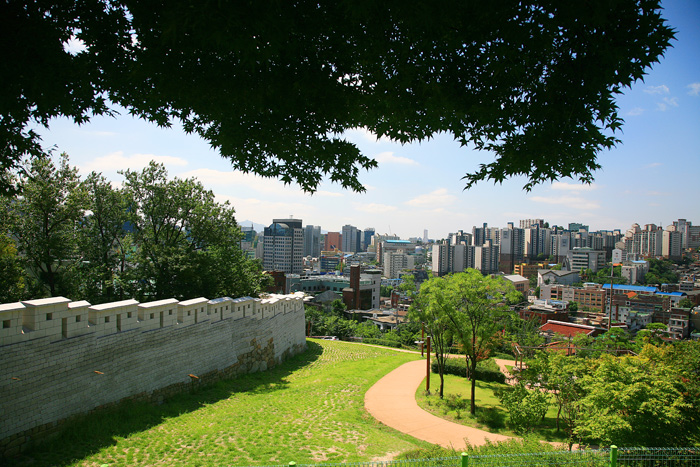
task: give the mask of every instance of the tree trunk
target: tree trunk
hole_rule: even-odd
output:
[[[471,364],[470,372],[471,378],[471,402],[470,411],[471,415],[475,415],[476,410],[475,397],[476,380],[475,376],[476,372],[476,359],[472,359]]]

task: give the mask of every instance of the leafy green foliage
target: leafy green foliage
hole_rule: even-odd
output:
[[[594,442],[606,445],[677,446],[691,445],[700,439],[700,430],[697,423],[700,419],[700,357],[700,342],[685,341],[672,345],[657,346],[646,344],[637,356],[617,357],[609,354],[593,353],[583,358],[578,348],[576,356],[567,356],[562,352],[538,352],[527,364],[527,368],[518,375],[520,382],[530,387],[542,388],[552,393],[558,406],[557,427],[562,420],[571,444],[575,442]]]
[[[464,177],[467,188],[482,180],[500,182],[513,175],[528,176],[527,189],[540,182],[569,176],[590,183],[598,166],[597,153],[618,143],[613,134],[623,125],[614,97],[637,80],[663,55],[675,34],[661,17],[659,0],[598,1],[588,9],[571,2],[528,1],[471,5],[461,2],[423,3],[407,8],[384,3],[282,2],[274,5],[229,1],[196,6],[177,0],[164,9],[147,3],[96,0],[67,6],[59,2],[3,3],[0,11],[4,48],[0,71],[5,80],[0,110],[0,172],[16,167],[21,156],[42,153],[33,124],[47,125],[50,117],[67,116],[80,124],[94,114],[109,114],[107,100],[126,108],[132,114],[165,127],[179,119],[187,131],[202,136],[239,170],[298,184],[305,190],[314,191],[324,176],[352,190],[363,190],[358,173],[377,164],[340,135],[347,129],[364,127],[376,135],[403,143],[425,140],[440,132],[451,133],[460,144],[494,152],[496,159]],[[74,35],[85,47],[72,53],[64,45]]]
[[[402,292],[407,293],[412,300],[409,310],[409,320],[424,323],[426,333],[431,339],[431,348],[434,352],[440,381],[438,393],[441,399],[444,393],[444,368],[452,339],[450,331],[452,325],[447,315],[447,310],[451,307],[450,298],[447,293],[448,283],[444,278],[434,277],[422,283],[419,291],[416,291],[413,275],[405,275],[400,287]]]
[[[653,258],[649,258],[649,271],[645,274],[644,283],[647,284],[677,283],[679,278],[678,274],[673,271],[673,262],[669,260],[661,260]]]
[[[241,234],[234,217],[234,211],[228,203],[220,204],[215,202],[213,192],[204,189],[202,184],[193,179],[168,179],[164,166],[152,162],[141,172],[125,171],[124,194],[130,202],[136,247],[135,256],[138,265],[133,270],[133,277],[150,279],[134,281],[133,295],[142,298],[159,299],[172,297],[199,296],[211,297],[255,295],[260,291],[261,268],[259,262],[245,260],[239,246]]]
[[[604,444],[656,446],[663,440],[671,445],[682,443],[683,434],[676,439],[668,439],[667,433],[682,434],[685,428],[684,414],[688,405],[672,378],[665,372],[663,367],[654,367],[637,358],[623,357],[618,358],[603,354],[591,373],[583,377],[582,385],[586,395],[579,401],[581,418],[575,429],[578,435],[599,440]]]
[[[126,299],[127,292],[120,278],[126,275],[131,266],[127,259],[133,251],[133,238],[127,230],[127,223],[132,217],[129,211],[131,206],[123,191],[113,189],[108,181],[100,174],[92,172],[82,184],[87,196],[86,208],[91,213],[83,219],[77,233],[77,245],[81,255],[81,261],[76,270],[79,275],[77,295],[93,304]]]
[[[115,190],[100,174],[92,173],[82,182],[76,169],[68,164],[67,156],[63,155],[56,164],[48,156],[33,159],[23,180],[24,194],[11,200],[4,200],[3,219],[8,234],[17,239],[19,258],[32,274],[21,294],[34,298],[61,295],[74,299],[88,299],[92,304],[129,298],[145,299],[211,297],[256,295],[261,289],[263,279],[259,262],[246,260],[239,247],[240,231],[236,223],[233,209],[227,204],[216,204],[213,193],[194,180],[168,180],[164,167],[153,163],[140,173],[126,171],[125,189]],[[17,286],[21,283],[8,269],[7,279]],[[15,262],[7,245],[8,268]]]
[[[24,268],[15,248],[14,242],[4,234],[0,234],[0,303],[6,303],[18,301],[24,298],[26,279]]]
[[[502,389],[498,393],[499,400],[508,411],[509,422],[514,431],[521,433],[528,433],[537,423],[543,419],[548,409],[550,396],[546,393],[538,390],[532,390],[528,389],[522,384],[517,384],[514,386]]]
[[[589,275],[588,280],[594,282],[602,284],[610,284],[611,278],[611,272],[609,267],[600,269],[595,275],[591,274]],[[612,280],[614,284],[627,284],[627,278],[621,276],[621,266],[615,266],[613,270],[613,275]]]
[[[73,272],[78,263],[74,234],[83,215],[86,199],[85,193],[81,186],[77,169],[68,165],[68,156],[62,153],[57,166],[49,156],[32,159],[23,182],[24,188],[22,196],[15,199],[11,206],[15,214],[13,223],[10,228],[17,240],[17,249],[22,253],[25,263],[40,285],[40,289],[34,291],[35,297],[42,296],[71,295],[73,291]]]
[[[485,276],[478,271],[470,268],[467,272],[446,276],[447,289],[444,298],[446,302],[445,313],[458,341],[460,342],[469,361],[471,375],[475,375],[477,362],[488,358],[489,353],[498,345],[501,334],[505,327],[506,317],[508,309],[506,302],[516,300],[519,294],[511,283],[502,278]],[[472,376],[472,400],[470,412],[473,416],[476,410],[475,391],[475,380]]]
[[[496,364],[491,360],[486,360],[478,363],[474,374],[474,378],[479,381],[494,382],[505,384],[506,380],[505,375],[501,372]],[[444,368],[444,373],[462,377],[466,377],[469,371],[466,360],[461,358],[448,358],[445,363]],[[436,362],[434,360],[431,365],[431,369],[435,374],[438,371]]]

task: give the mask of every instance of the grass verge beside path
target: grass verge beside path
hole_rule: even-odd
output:
[[[125,404],[118,408],[87,416],[79,422],[70,424],[62,435],[25,454],[13,465],[54,466],[146,465],[153,466],[204,466],[285,464],[292,460],[298,463],[345,462],[367,461],[430,445],[379,424],[364,409],[364,393],[379,379],[403,363],[416,359],[414,354],[340,342],[309,340],[306,352],[268,371],[240,377],[196,392],[175,397],[159,406],[144,404]]]
[[[436,416],[460,424],[508,436],[522,436],[509,429],[507,422],[508,413],[493,392],[497,389],[507,386],[501,383],[477,381],[476,388],[476,399],[477,411],[475,416],[470,415],[470,381],[465,378],[452,375],[445,375],[444,398],[440,401],[437,391],[439,387],[439,375],[431,374],[431,396],[426,396],[424,381],[416,392],[416,401],[421,408]],[[535,440],[553,442],[566,442],[565,432],[556,430],[556,407],[550,406],[543,422],[530,433],[529,437]]]

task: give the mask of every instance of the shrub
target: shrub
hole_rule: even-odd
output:
[[[505,375],[501,373],[497,366],[493,360],[487,360],[478,363],[475,376],[477,380],[488,382],[496,382],[505,384],[506,380]],[[460,358],[447,358],[445,364],[444,373],[462,377],[466,377],[467,369],[467,365],[465,360]],[[433,373],[438,373],[437,362],[432,361],[431,368]]]
[[[499,390],[497,396],[504,407],[508,410],[509,418],[509,422],[513,430],[517,433],[525,433],[531,430],[545,415],[549,405],[549,395],[538,390],[528,390],[522,383],[518,385]]]
[[[378,345],[391,347],[396,348],[401,348],[402,346],[400,342],[398,341],[383,339],[365,338],[362,342],[366,344]]]

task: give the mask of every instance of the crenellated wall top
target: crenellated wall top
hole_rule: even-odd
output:
[[[48,338],[52,341],[76,337],[87,334],[93,334],[98,337],[129,331],[153,331],[164,328],[212,323],[227,319],[268,319],[280,314],[303,310],[303,292],[287,295],[272,294],[261,299],[250,297],[208,299],[201,297],[180,302],[174,298],[142,303],[132,299],[95,305],[83,300],[74,302],[64,297],[55,297],[4,304],[0,304],[0,346],[41,338]]]

